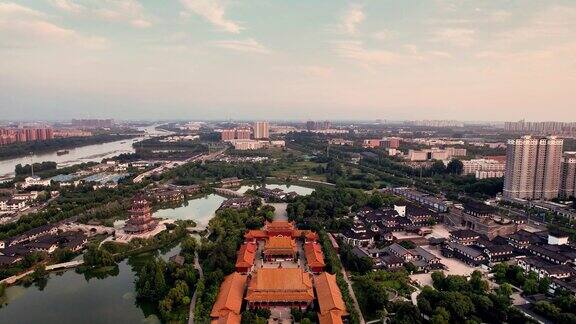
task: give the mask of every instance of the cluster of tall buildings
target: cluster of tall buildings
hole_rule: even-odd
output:
[[[561,177],[560,190],[559,195],[563,198],[567,198],[576,196],[576,152],[564,152],[561,162]]]
[[[259,139],[265,139],[269,138],[269,126],[268,122],[258,121],[253,124],[252,127],[239,127],[230,129],[226,129],[222,130],[221,135],[221,141],[244,140],[249,140],[252,138],[256,140]]]
[[[76,127],[85,128],[109,128],[114,126],[114,120],[112,119],[72,119],[71,121],[71,125]]]
[[[44,127],[42,128],[0,128],[0,145],[6,145],[15,143],[46,140],[54,138],[54,133],[52,129]]]
[[[517,122],[506,122],[504,126],[506,131],[515,132],[523,132],[535,134],[547,135],[551,134],[560,135],[572,135],[576,134],[576,122],[557,122],[553,121],[541,122],[527,122],[522,120]]]
[[[306,125],[306,129],[310,131],[313,130],[327,130],[331,128],[332,126],[330,122],[328,121],[307,121]]]
[[[452,120],[418,120],[416,121],[407,121],[406,124],[415,126],[434,127],[442,128],[445,127],[463,127],[464,123],[460,121]]]
[[[524,136],[518,139],[509,140],[507,144],[507,155],[504,188],[504,196],[508,198],[515,198],[533,200],[548,200],[560,197],[567,198],[574,195],[576,179],[576,152],[563,152],[563,140],[551,135],[545,138],[535,138],[531,136]]]

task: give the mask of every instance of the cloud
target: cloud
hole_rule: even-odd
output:
[[[313,65],[315,66],[307,66],[302,68],[302,69],[305,73],[306,74],[313,77],[322,78],[330,77],[333,75],[334,69],[331,67]]]
[[[532,20],[517,28],[501,33],[497,38],[504,42],[512,42],[514,43],[540,41],[544,42],[561,40],[570,41],[574,39],[576,28],[576,8],[572,7],[554,6],[537,14]]]
[[[43,13],[14,3],[8,2],[0,3],[0,17],[6,18],[27,17],[43,17],[46,15]]]
[[[355,61],[359,63],[371,65],[375,64],[379,65],[399,63],[402,59],[402,56],[394,52],[386,50],[376,50],[366,49],[363,42],[351,40],[353,41],[340,41],[334,42],[336,53],[341,57]]]
[[[70,14],[78,15],[84,17],[97,17],[104,20],[127,23],[136,28],[147,28],[153,25],[150,18],[145,15],[143,6],[136,0],[101,0],[95,1],[63,0],[50,0],[50,3],[55,7]]]
[[[354,5],[355,6],[351,6],[345,15],[342,22],[342,28],[345,33],[352,35],[356,34],[357,32],[358,25],[364,21],[365,17],[362,7]]]
[[[92,36],[86,36],[72,29],[62,27],[49,21],[47,16],[41,12],[22,6],[12,3],[0,3],[0,45],[7,47],[33,47],[52,44],[61,45],[69,45],[78,46],[83,48],[96,49],[107,47],[108,42],[105,38]]]
[[[86,9],[84,7],[76,3],[72,0],[50,0],[50,3],[55,7],[63,11],[64,11],[77,14],[82,12]]]
[[[255,40],[250,38],[245,40],[229,40],[215,41],[211,43],[217,47],[234,50],[237,51],[254,53],[263,54],[269,54],[273,52],[266,47]]]
[[[181,0],[182,5],[189,11],[194,13],[202,17],[220,29],[227,32],[238,34],[243,28],[237,23],[226,18],[226,9],[224,4],[219,0]]]
[[[341,57],[355,62],[365,66],[391,65],[404,64],[411,64],[429,62],[438,59],[445,59],[453,57],[449,53],[440,51],[422,51],[417,46],[410,44],[403,46],[401,51],[394,51],[382,49],[370,49],[365,46],[364,42],[356,40],[349,40],[347,41],[339,41],[333,42],[335,53]]]
[[[435,42],[439,42],[458,47],[469,47],[473,45],[476,41],[475,36],[476,32],[472,29],[460,28],[443,28],[433,32],[432,41]]]
[[[374,39],[382,41],[384,40],[388,40],[391,38],[392,34],[390,31],[386,30],[382,30],[377,32],[376,32],[371,35]]]

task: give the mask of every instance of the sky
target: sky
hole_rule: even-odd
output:
[[[44,119],[95,118],[138,119],[292,119],[398,120],[443,119],[474,120],[545,120],[576,121],[576,0],[367,0],[361,1],[303,0],[0,0],[0,119]]]

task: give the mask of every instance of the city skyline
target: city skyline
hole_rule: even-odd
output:
[[[43,1],[13,0],[0,2],[0,109],[3,119],[47,119],[88,118],[145,119],[230,119],[303,120],[316,119],[347,120],[396,120],[445,119],[491,121],[540,120],[576,120],[573,85],[576,80],[576,4],[570,1],[497,1],[489,2],[440,0],[421,2],[348,1],[341,3],[308,2],[304,4],[262,0],[245,3],[217,0],[185,0],[168,2],[125,0],[49,0]]]

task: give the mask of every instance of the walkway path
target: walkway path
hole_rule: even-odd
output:
[[[348,285],[348,290],[349,288],[350,295],[353,301],[354,306],[359,316],[359,320],[360,324],[364,324],[366,323],[363,316],[358,302],[353,289],[352,284],[347,275],[343,267],[341,271],[343,276],[345,280]]]
[[[268,203],[275,208],[274,215],[274,220],[277,221],[286,221],[288,220],[287,209],[287,203]]]
[[[83,264],[85,262],[82,260],[75,260],[77,261],[72,261],[46,266],[46,270],[49,271],[57,270],[62,269],[73,268]],[[6,278],[0,281],[0,283],[4,283],[8,285],[11,285],[17,282],[17,281],[34,272],[34,270],[30,270],[23,273]]]
[[[194,324],[195,323],[194,318],[195,309],[197,297],[197,289],[196,289],[191,300],[189,314],[189,319],[188,323],[190,324]],[[199,252],[195,251],[195,255],[194,264],[195,269],[198,270],[199,274],[199,280],[203,279],[204,275],[203,270],[199,262],[199,258],[198,253]]]

